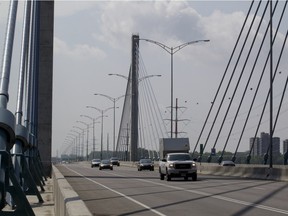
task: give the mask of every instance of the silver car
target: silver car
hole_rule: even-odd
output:
[[[91,164],[91,168],[95,167],[99,167],[99,166],[101,162],[101,160],[99,159],[92,159]]]

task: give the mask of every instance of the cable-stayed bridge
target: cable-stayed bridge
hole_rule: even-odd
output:
[[[279,33],[280,29],[288,32],[285,22],[287,1],[276,1],[272,6],[272,1],[252,1],[244,23],[230,58],[225,69],[220,83],[206,115],[198,126],[197,134],[190,138],[189,127],[185,136],[178,128],[182,118],[178,115],[182,107],[173,96],[172,84],[170,113],[172,118],[167,120],[163,115],[163,110],[159,107],[157,97],[149,79],[160,75],[146,72],[144,61],[141,55],[141,42],[151,42],[166,50],[172,57],[175,52],[193,43],[188,42],[176,47],[169,47],[156,41],[142,38],[138,35],[133,35],[131,40],[132,48],[130,69],[127,78],[127,85],[125,95],[125,99],[117,141],[113,154],[121,159],[134,162],[143,157],[159,158],[159,138],[187,136],[190,140],[191,155],[200,162],[219,163],[223,160],[229,159],[238,163],[251,163],[256,156],[263,158],[263,164],[269,163],[271,169],[276,157],[280,158],[283,163],[287,165],[287,148],[282,155],[278,151],[280,143],[274,137],[280,123],[285,121],[287,101],[286,91],[287,81],[287,46],[286,42],[287,36]],[[49,174],[51,166],[51,144],[52,63],[53,31],[53,2],[27,1],[25,9],[25,22],[22,41],[19,82],[19,98],[15,115],[7,109],[9,80],[17,6],[17,1],[11,1],[7,26],[7,32],[3,54],[0,89],[0,137],[1,141],[0,146],[0,202],[1,211],[8,204],[17,209],[10,214],[26,215],[34,215],[30,205],[26,198],[26,194],[32,194],[37,197],[40,204],[43,200],[37,187],[44,191],[45,179]],[[243,137],[248,128],[253,131],[252,142],[245,156],[245,161],[241,160],[238,149],[246,142]],[[261,143],[257,141],[261,126],[266,125],[269,130],[266,145],[261,147]],[[275,86],[283,90],[278,95],[272,94]],[[40,156],[48,156],[43,166]],[[226,155],[228,148],[233,150],[232,154]],[[79,140],[79,147],[82,133],[77,132]],[[86,149],[87,161],[89,160],[88,146]],[[282,209],[273,209],[272,212],[280,212]],[[264,20],[271,20],[273,16],[273,24]],[[214,148],[219,151],[215,157]],[[230,142],[232,134],[235,142]],[[48,175],[43,172],[44,168],[48,171]],[[228,198],[218,197],[222,201]],[[80,155],[84,155],[83,147]],[[287,129],[284,125],[280,130]],[[245,205],[253,206],[250,202]],[[209,192],[206,196],[213,196]],[[203,42],[209,42],[206,38]],[[171,63],[171,74],[173,68]]]
[[[287,96],[285,96],[287,83],[287,74],[282,74],[286,69],[285,56],[287,56],[286,42],[287,36],[280,33],[280,29],[287,29],[285,21],[287,2],[276,2],[273,10],[269,12],[269,2],[256,2],[252,1],[248,12],[226,67],[224,71],[220,82],[206,117],[202,119],[203,125],[197,125],[199,133],[190,139],[193,156],[198,158],[198,161],[221,162],[224,158],[241,163],[250,163],[254,156],[259,156],[263,158],[263,163],[267,164],[269,158],[271,166],[273,159],[273,155],[278,159],[280,152],[280,142],[274,135],[277,130],[277,123],[286,116]],[[177,129],[178,122],[180,122],[178,115],[174,115],[170,118],[171,130],[167,131],[167,126],[159,109],[152,87],[146,87],[150,80],[143,80],[143,88],[140,81],[148,75],[141,55],[139,41],[154,43],[169,52],[170,47],[153,40],[141,39],[140,35],[133,35],[132,40],[132,61],[131,65],[136,64],[136,66],[130,67],[127,85],[126,95],[116,151],[123,153],[129,150],[130,159],[135,160],[143,155],[135,150],[142,145],[147,149],[153,150],[157,158],[158,140],[162,137],[176,137],[180,133]],[[238,148],[249,143],[245,134],[246,130],[250,131],[250,144],[245,155],[241,154],[242,159],[239,159]],[[258,143],[262,125],[267,125],[269,139],[261,137],[262,143]],[[278,14],[273,21],[273,35],[270,31],[270,23],[263,20],[274,14]],[[140,120],[138,132],[132,126],[134,117]],[[273,94],[274,86],[281,87],[281,91],[277,91],[277,95]],[[132,138],[136,134],[142,134],[143,140]],[[287,150],[283,154],[283,161],[287,165]],[[224,154],[229,149],[233,149],[232,154],[228,156]],[[287,125],[282,122],[280,130],[287,129]],[[221,152],[217,157],[213,157],[216,149]],[[172,106],[169,110],[178,110],[179,106]],[[144,128],[152,130],[146,136]],[[192,42],[178,46],[178,49],[190,44]],[[203,156],[203,150],[210,152],[210,154]],[[143,125],[146,120],[146,126]]]

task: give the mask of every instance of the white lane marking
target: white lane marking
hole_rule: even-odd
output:
[[[157,183],[152,181],[141,179],[136,179],[135,177],[135,181],[136,180],[149,183],[156,185],[160,185],[161,186],[170,188],[196,194],[206,196],[220,200],[221,200],[238,204],[241,204],[247,206],[254,207],[260,209],[269,211],[274,212],[281,213],[287,215],[288,215],[288,211],[286,210],[280,209],[262,205],[244,201],[239,200],[222,196],[210,194],[210,193],[203,192],[195,190],[189,190],[179,187],[169,185],[160,183]],[[125,176],[113,173],[109,173],[112,175],[118,176],[121,177],[125,177]]]
[[[254,187],[254,189],[263,190],[267,190],[265,188],[259,187]]]
[[[146,205],[128,196],[127,196],[124,194],[115,190],[104,185],[89,178],[88,178],[81,174],[76,171],[75,171],[71,169],[66,166],[65,166],[66,168],[82,177],[88,180],[105,188],[110,191],[115,193],[133,202],[141,206],[158,215],[165,216],[166,216],[166,215]]]

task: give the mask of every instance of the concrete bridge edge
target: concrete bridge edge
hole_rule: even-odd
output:
[[[52,166],[52,175],[54,188],[54,192],[53,193],[55,206],[54,207],[55,212],[55,216],[92,216],[92,214],[88,209],[85,204],[74,190],[58,169],[54,166]]]

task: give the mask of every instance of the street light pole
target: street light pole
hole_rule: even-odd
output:
[[[173,96],[174,98],[173,94],[174,90],[173,83],[174,78],[173,77],[173,57],[175,53],[176,53],[185,47],[192,44],[200,42],[208,42],[211,40],[199,40],[187,42],[175,47],[169,47],[164,44],[153,40],[141,38],[139,38],[139,40],[143,40],[157,45],[163,49],[170,54],[171,60],[171,67],[170,65],[171,73],[171,100],[171,115],[170,119],[171,123],[171,138],[173,138]]]
[[[98,118],[102,117],[101,116],[95,119],[89,116],[85,115],[80,115],[80,117],[85,117],[91,119],[93,124],[93,148],[92,157],[95,158],[94,155],[95,157],[95,123],[97,122],[95,122]]]
[[[107,98],[111,101],[113,102],[114,113],[113,120],[113,156],[116,156],[114,155],[115,153],[115,136],[116,138],[115,133],[115,118],[116,102],[120,99],[125,96],[126,95],[124,95],[114,98],[104,94],[96,93],[93,95],[97,95],[102,96]]]
[[[79,143],[80,153],[83,160],[83,154],[84,156],[83,152],[84,154],[84,129],[77,126],[73,126],[73,128],[81,130],[82,134],[83,134],[82,139],[82,146],[81,148],[80,141],[80,134],[79,137]]]
[[[101,146],[100,159],[102,160],[103,144],[103,121],[104,113],[109,110],[114,108],[115,107],[110,107],[104,110],[102,110],[96,107],[92,106],[86,106],[87,108],[91,108],[95,109],[101,113]],[[106,115],[105,117],[107,117]]]
[[[77,141],[77,136],[74,134],[70,133],[70,135],[74,135],[76,140],[75,145],[76,160],[77,162],[77,155],[79,158],[80,154],[80,151],[78,154],[78,146],[79,144],[79,150],[80,148],[80,134],[82,134],[75,130],[70,130],[70,132],[78,133],[77,134],[79,137]],[[77,144],[78,142],[78,145]]]
[[[87,138],[86,142],[87,140],[86,145],[86,161],[88,161],[88,147],[89,133],[89,124],[82,121],[76,121],[83,124],[87,126]],[[84,152],[84,147],[83,150]],[[84,134],[83,135],[84,137]]]
[[[72,146],[74,142],[75,146],[74,149],[75,147],[75,161],[77,161],[77,136],[75,134],[69,133],[65,140],[68,140],[68,142],[70,137],[72,140],[69,140],[72,141]]]

